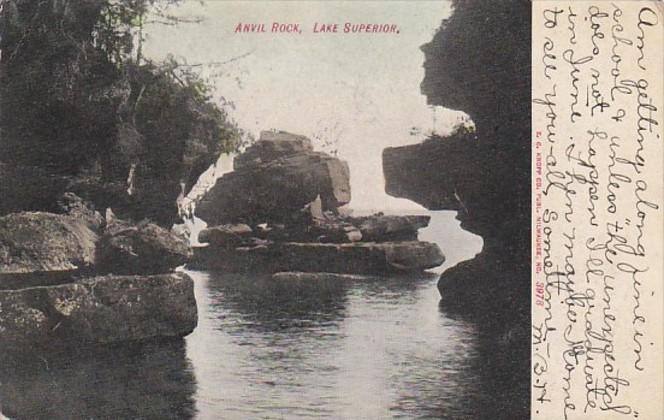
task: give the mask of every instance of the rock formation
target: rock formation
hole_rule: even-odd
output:
[[[421,88],[429,103],[467,112],[475,123],[476,132],[457,132],[446,138],[434,137],[416,145],[385,149],[382,156],[388,194],[411,199],[430,209],[456,211],[464,229],[483,236],[484,248],[480,256],[446,271],[441,277],[439,287],[444,302],[480,316],[488,316],[492,307],[504,311],[506,305],[526,318],[529,309],[530,183],[530,3],[524,0],[485,2],[478,0],[454,1],[454,12],[429,43],[423,46],[425,75]]]
[[[500,371],[501,381],[495,389],[495,410],[510,418],[527,418],[529,411],[530,346],[528,337],[530,330],[530,157],[531,3],[525,0],[485,1],[478,0],[454,0],[452,14],[429,43],[423,46],[425,75],[421,88],[429,103],[466,112],[475,123],[476,132],[457,132],[445,138],[433,137],[417,145],[386,149],[382,156],[388,194],[412,199],[430,209],[456,211],[464,229],[482,236],[485,247],[477,257],[448,269],[441,275],[438,285],[441,295],[441,308],[446,312],[459,314],[477,321],[482,335],[490,343],[485,351],[489,371]],[[507,364],[494,356],[499,347],[513,356]]]
[[[18,290],[0,290],[0,352],[32,347],[51,348],[61,345],[105,344],[123,341],[139,341],[157,337],[177,337],[189,334],[197,325],[197,314],[192,281],[188,276],[179,273],[150,276],[112,276],[87,278],[76,282],[56,286],[23,288]]]
[[[429,223],[429,216],[384,216],[353,217],[341,215],[338,208],[350,201],[349,171],[346,163],[327,154],[313,151],[311,141],[305,137],[284,132],[262,132],[260,140],[235,159],[235,171],[224,175],[196,206],[196,214],[212,226],[200,232],[198,240],[209,246],[196,248],[191,268],[210,268],[227,272],[259,271],[270,272],[282,272],[293,271],[368,274],[422,271],[443,264],[444,257],[436,244],[417,241],[418,230]]]
[[[82,220],[71,216],[39,212],[14,213],[0,218],[0,273],[6,274],[13,273],[25,273],[47,271],[65,271],[89,268],[95,266],[96,245],[99,238],[98,233],[92,229]]]
[[[149,222],[135,224],[115,218],[109,209],[105,219],[87,203],[72,193],[66,193],[52,204],[61,214],[42,212],[14,212],[0,218],[0,351],[19,351],[27,347],[44,350],[49,347],[105,344],[118,341],[140,341],[160,337],[182,336],[192,332],[197,320],[192,281],[186,275],[173,273],[176,267],[185,263],[191,257],[191,249],[182,237]],[[99,276],[108,272],[116,275]]]
[[[333,211],[350,201],[349,169],[346,162],[323,153],[313,151],[311,141],[305,137],[283,132],[263,132],[259,140],[234,160],[235,170],[221,177],[196,206],[196,215],[212,225],[239,222],[253,224],[257,224],[272,220],[287,221],[297,211],[320,197],[323,211]]]
[[[270,272],[291,271],[363,274],[392,274],[400,272],[419,272],[439,266],[445,261],[444,257],[436,244],[418,241],[337,243],[299,242],[277,242],[265,241],[253,246],[243,246],[232,248],[219,248],[214,246],[195,248],[195,255],[190,267],[201,269],[207,268],[227,272],[241,272],[264,271]]]
[[[142,222],[135,225],[119,220],[111,220],[107,225],[99,243],[97,255],[98,259],[96,268],[98,272],[120,274],[155,274],[169,272],[175,268],[186,263],[191,258],[191,250],[185,239],[155,224],[147,222]]]

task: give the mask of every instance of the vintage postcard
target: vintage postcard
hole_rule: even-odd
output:
[[[664,161],[662,142],[664,16],[661,3],[652,1],[431,0],[427,1],[17,0],[0,0],[0,419],[390,419],[662,419],[662,336]]]

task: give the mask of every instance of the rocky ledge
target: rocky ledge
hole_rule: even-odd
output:
[[[161,337],[174,337],[188,335],[197,324],[197,311],[193,291],[193,282],[186,275],[174,273],[175,269],[189,260],[192,251],[185,239],[148,221],[136,223],[116,218],[110,209],[102,216],[76,195],[68,193],[59,199],[56,208],[60,213],[36,212],[11,213],[0,218],[0,351],[19,351],[28,347],[39,350],[57,346],[99,344],[123,341],[140,341]]]
[[[228,272],[240,272],[263,271],[269,272],[288,271],[369,274],[377,274],[401,272],[417,272],[440,266],[444,261],[444,257],[437,245],[432,243],[416,241],[392,242],[325,243],[303,242],[265,242],[258,245],[229,248],[219,248],[214,246],[195,248],[194,257],[190,267],[201,269],[205,268]]]
[[[195,248],[193,259],[189,266],[198,269],[213,269],[228,272],[260,271],[265,272],[291,271],[363,274],[377,274],[401,272],[420,272],[442,264],[445,258],[436,244],[418,241],[418,230],[428,225],[430,218],[426,216],[389,216],[381,214],[353,218],[343,206],[350,201],[350,188],[348,167],[345,162],[321,152],[314,152],[310,140],[305,137],[284,132],[263,132],[260,139],[235,159],[235,171],[224,175],[197,205],[195,213],[212,226],[199,233],[199,241],[207,246]]]
[[[387,194],[413,200],[432,210],[455,210],[462,228],[481,236],[484,242],[483,250],[473,260],[465,261],[443,272],[438,282],[442,309],[479,319],[491,334],[516,330],[521,338],[526,335],[530,316],[530,180],[531,123],[530,118],[530,36],[531,6],[526,0],[509,0],[497,2],[469,0],[454,2],[454,13],[441,26],[430,42],[422,46],[425,57],[424,72],[421,89],[429,104],[464,111],[474,121],[474,128],[462,127],[446,136],[433,135],[418,144],[384,149],[383,164]],[[528,355],[528,340],[513,340],[511,351]],[[528,363],[519,365],[519,375],[528,375]],[[467,51],[480,52],[469,55]]]
[[[197,313],[192,280],[183,273],[175,273],[147,276],[105,276],[86,278],[76,282],[53,286],[32,287],[15,290],[0,290],[0,352],[29,346],[46,349],[55,345],[105,344],[123,341],[139,341],[159,337],[179,337],[191,333],[197,324]]]

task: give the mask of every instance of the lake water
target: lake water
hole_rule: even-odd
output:
[[[514,405],[504,393],[511,385],[510,363],[513,355],[503,354],[495,345],[496,338],[471,321],[440,309],[436,274],[427,274],[415,277],[346,282],[326,287],[281,284],[253,277],[191,271],[199,310],[199,326],[183,341],[112,347],[89,354],[57,355],[38,361],[1,366],[0,373],[0,410],[9,418],[109,418],[294,419],[319,418],[344,419],[425,418],[469,419],[501,417],[492,407]],[[448,259],[446,267],[473,256],[481,249],[481,239],[460,230],[452,212],[435,212],[430,227],[421,233],[421,239],[436,239]]]

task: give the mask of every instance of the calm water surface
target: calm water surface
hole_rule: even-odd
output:
[[[28,363],[5,364],[0,371],[0,408],[7,418],[193,418],[209,419],[294,418],[374,419],[393,418],[444,418],[455,419],[494,418],[488,404],[495,399],[495,388],[503,386],[500,363],[493,362],[493,338],[485,339],[485,333],[470,321],[446,313],[439,305],[436,275],[311,285],[282,283],[256,277],[202,272],[188,272],[194,280],[199,312],[199,327],[183,341],[111,348],[80,355],[56,355]],[[481,240],[461,231],[450,212],[437,212],[421,239],[436,239],[448,258],[446,267],[473,256],[481,248]]]

